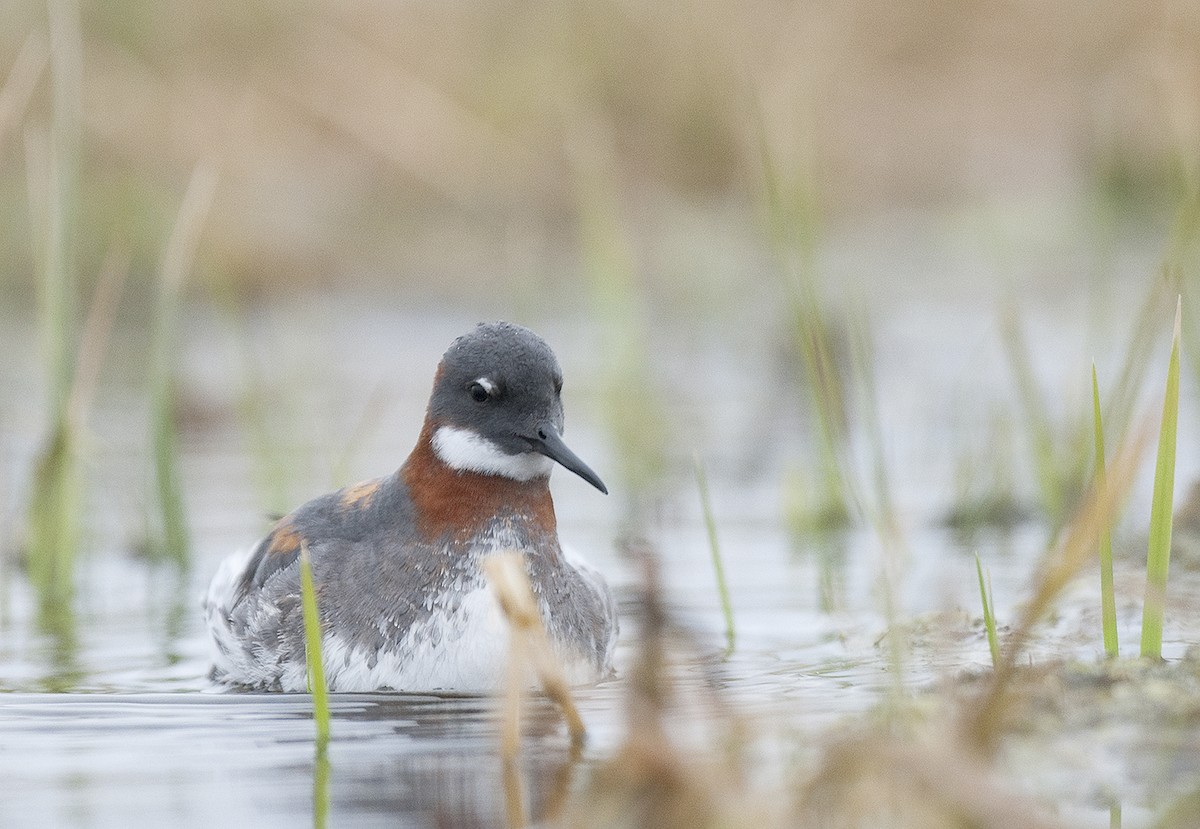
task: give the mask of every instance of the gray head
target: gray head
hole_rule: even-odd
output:
[[[563,443],[562,372],[550,347],[532,331],[509,322],[483,323],[454,341],[443,357],[429,404],[428,418],[433,428],[433,449],[441,460],[456,469],[525,480],[547,476],[556,461],[607,494],[607,489],[597,475]]]

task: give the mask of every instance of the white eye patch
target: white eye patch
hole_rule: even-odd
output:
[[[497,385],[491,378],[485,377],[480,377],[473,381],[484,388],[490,396],[495,396],[498,389]]]
[[[495,444],[472,430],[442,425],[434,433],[432,443],[433,449],[438,458],[455,470],[501,476],[520,481],[527,481],[541,477],[548,477],[555,461],[539,453],[529,452],[513,455],[505,453]]]

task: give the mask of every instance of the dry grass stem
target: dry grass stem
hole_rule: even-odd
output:
[[[1063,825],[1044,816],[1031,802],[1000,785],[986,763],[964,752],[964,745],[948,740],[918,742],[877,735],[850,738],[833,744],[826,752],[820,773],[805,786],[800,794],[799,826],[856,827],[883,825],[898,827],[953,827],[970,826],[979,829],[1006,829],[1017,826],[1027,829],[1056,829]]]
[[[675,711],[676,694],[683,691],[674,685],[668,670],[671,645],[686,638],[671,619],[662,596],[656,556],[647,542],[627,541],[625,554],[642,564],[644,574],[638,608],[639,645],[637,657],[627,676],[626,735],[616,752],[593,769],[586,789],[575,797],[563,823],[573,829],[653,826],[674,829],[758,827],[784,825],[770,816],[784,801],[752,797],[747,782],[749,767],[740,750],[747,744],[737,713],[723,707],[721,691],[712,683],[713,716],[686,722],[690,740],[696,736],[694,730],[714,723],[722,733],[714,740],[705,739],[699,748],[681,745],[672,738],[669,722]]]
[[[20,122],[28,108],[38,81],[42,75],[48,62],[49,56],[48,48],[42,37],[34,32],[27,36],[3,86],[0,90],[0,153],[2,153],[7,134]]]
[[[129,270],[130,261],[126,250],[113,248],[107,257],[99,274],[80,339],[73,381],[69,392],[66,414],[73,428],[82,428],[91,405],[108,346],[123,289]]]
[[[218,179],[218,166],[212,159],[205,159],[195,166],[169,238],[161,263],[163,305],[170,301],[169,309],[174,307],[187,275],[191,271],[201,233],[206,222],[215,195]]]
[[[494,590],[511,631],[510,640],[511,650],[500,754],[507,763],[515,760],[519,749],[520,735],[520,701],[527,670],[533,669],[546,695],[562,710],[573,744],[581,745],[586,735],[586,729],[572,698],[569,684],[545,631],[520,553],[514,551],[490,556],[484,562],[485,573]]]
[[[504,756],[502,764],[502,771],[504,794],[506,825],[509,829],[520,829],[528,824],[526,814],[524,792],[524,782],[520,767],[515,757]]]

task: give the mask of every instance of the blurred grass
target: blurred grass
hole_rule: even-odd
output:
[[[1018,496],[1014,468],[1016,453],[1013,422],[1007,413],[996,412],[991,418],[981,447],[961,447],[957,450],[952,501],[941,521],[964,541],[964,546],[971,546],[975,535],[984,528],[996,528],[1008,531],[1030,518],[1030,511]]]
[[[55,637],[59,661],[71,662],[75,646],[74,615],[75,564],[81,533],[82,484],[78,467],[80,434],[86,409],[86,397],[73,394],[73,388],[82,381],[74,355],[76,344],[74,299],[78,286],[74,244],[78,205],[77,197],[81,123],[81,41],[78,7],[68,0],[53,0],[49,3],[50,61],[52,84],[52,112],[48,135],[32,129],[26,136],[28,198],[37,271],[39,329],[47,376],[48,404],[46,408],[47,436],[35,460],[31,484],[25,550],[30,576],[38,597],[38,627]]]
[[[1057,532],[1075,508],[1085,488],[1090,432],[1084,429],[1082,418],[1072,417],[1060,428],[1055,422],[1055,410],[1060,407],[1048,403],[1039,386],[1030,356],[1029,347],[1014,308],[1003,314],[1002,339],[1016,385],[1023,427],[1021,431],[1027,436],[1031,463],[1035,473],[1041,508],[1050,525],[1051,533]]]
[[[48,48],[43,37],[36,33],[30,33],[22,44],[0,89],[0,152],[23,119],[39,80],[48,62]]]
[[[508,228],[527,226],[551,241],[570,241],[564,230],[579,214],[569,136],[598,122],[610,131],[620,179],[636,200],[662,193],[694,205],[729,204],[753,213],[762,136],[750,103],[757,100],[779,167],[805,166],[831,225],[889,206],[970,203],[981,191],[1041,186],[1046,169],[1091,180],[1114,209],[1143,212],[1178,196],[1179,182],[1195,181],[1197,76],[1190,70],[1200,17],[1187,3],[1170,3],[1171,13],[1076,1],[1057,5],[1052,15],[1030,4],[993,9],[939,0],[893,4],[870,0],[830,8],[761,0],[632,6],[612,1],[345,6],[320,0],[292,8],[261,0],[210,3],[201,8],[171,0],[161,3],[92,4],[82,9],[83,60],[89,69],[80,104],[87,143],[79,178],[80,203],[98,220],[79,227],[79,263],[95,269],[115,227],[130,234],[134,274],[150,272],[173,211],[174,184],[195,159],[217,151],[228,159],[229,184],[216,204],[202,268],[258,285],[402,283],[437,297],[470,297],[482,286],[501,286],[493,263]],[[0,9],[0,67],[25,67],[14,77],[36,77],[36,51],[17,56],[48,27],[41,3],[17,0]],[[32,270],[17,223],[0,222],[0,267],[19,278]],[[19,209],[12,159],[0,142],[0,217]],[[30,89],[30,120],[47,121],[53,93],[23,80],[15,90]],[[779,151],[803,134],[810,149]],[[579,274],[558,281],[577,288]]]
[[[1123,437],[1115,458],[1107,470],[1104,487],[1093,486],[1047,551],[1034,575],[1028,598],[1022,605],[1014,621],[990,680],[978,700],[965,714],[964,726],[970,742],[983,752],[994,751],[1006,712],[1011,704],[1010,693],[1020,665],[1019,661],[1037,625],[1051,612],[1065,589],[1094,555],[1102,533],[1110,525],[1131,485],[1142,453],[1149,437],[1149,429],[1142,423]]]
[[[73,639],[73,612],[75,568],[79,538],[80,481],[76,467],[77,456],[76,438],[70,424],[63,420],[54,424],[50,437],[37,458],[33,472],[27,532],[25,542],[30,579],[38,595],[38,625],[43,631],[53,634],[65,643]]]
[[[1119,657],[1119,645],[1116,624],[1116,616],[1113,571],[1112,527],[1115,522],[1110,522],[1102,530],[1099,540],[1099,560],[1101,584],[1102,630],[1106,656],[1111,659]],[[1105,486],[1105,452],[1104,433],[1096,368],[1093,362],[1092,369],[1093,411],[1094,429],[1094,467],[1093,474],[1096,488],[1101,489]]]
[[[603,371],[602,412],[614,445],[631,523],[637,526],[653,503],[655,492],[665,473],[672,440],[659,390],[652,373],[650,324],[643,273],[635,259],[619,194],[615,189],[612,151],[602,124],[596,122],[588,132],[579,132],[570,138],[577,182],[581,260],[587,277],[592,313],[602,333]]]
[[[297,476],[294,460],[287,447],[297,439],[290,430],[291,419],[282,424],[272,417],[273,412],[291,412],[300,408],[292,399],[286,399],[281,403],[273,401],[271,393],[275,387],[255,351],[252,333],[255,324],[236,286],[225,280],[216,280],[213,287],[214,298],[224,325],[223,337],[235,346],[236,364],[231,368],[238,391],[236,409],[244,443],[244,451],[255,459],[254,474],[264,515],[281,517],[294,508],[297,494],[293,492],[292,484]]]
[[[700,456],[697,452],[693,457],[693,465],[701,507],[710,549],[712,563],[725,624],[726,645],[725,656],[733,653],[736,641],[736,631],[731,601],[725,574],[715,517],[712,508],[706,473]]]
[[[1095,455],[1095,425],[1076,413],[1060,414],[1060,400],[1066,389],[1054,389],[1051,395],[1044,394],[1034,370],[1030,348],[1016,308],[1009,305],[1002,314],[1002,341],[1014,381],[1019,414],[1018,429],[1027,443],[1029,461],[1036,483],[1040,512],[1047,520],[1053,535],[1077,507],[1087,485],[1088,460]],[[1151,362],[1152,352],[1163,336],[1158,321],[1168,296],[1177,295],[1181,280],[1168,268],[1148,282],[1141,305],[1133,319],[1121,357],[1121,369],[1104,407],[1110,429],[1117,434],[1126,434]],[[984,523],[1004,524],[1024,517],[1024,511],[1008,489],[996,499],[985,496],[977,502],[972,498],[960,499],[952,509],[947,522],[961,530]],[[1002,453],[990,453],[988,464],[1002,467],[1007,462]]]
[[[153,332],[150,353],[151,448],[162,532],[160,545],[150,545],[158,556],[182,567],[188,563],[190,545],[179,453],[175,398],[175,369],[180,343],[181,298],[185,281],[191,269],[200,235],[214,196],[217,182],[217,173],[213,162],[201,162],[194,170],[183,198],[175,224],[165,248],[160,269],[161,276],[154,318],[151,323]]]
[[[899,550],[900,536],[873,382],[875,363],[868,320],[841,316],[843,286],[822,270],[820,245],[830,228],[852,229],[874,211],[930,206],[947,211],[1024,189],[1066,191],[1080,180],[1100,189],[1112,208],[1148,227],[1181,187],[1196,187],[1198,76],[1193,70],[1200,14],[1179,3],[1167,11],[1080,2],[988,8],[941,1],[798,6],[765,0],[645,5],[601,2],[282,6],[265,2],[92,4],[74,25],[67,0],[52,0],[48,19],[31,1],[0,7],[0,66],[12,67],[0,98],[0,266],[7,288],[41,291],[53,427],[36,511],[54,519],[42,535],[60,555],[75,549],[57,534],[78,517],[76,434],[59,415],[71,376],[72,272],[91,272],[116,234],[129,240],[134,274],[160,274],[153,391],[155,456],[168,550],[187,547],[178,465],[172,367],[201,204],[213,206],[195,271],[285,295],[309,286],[385,285],[411,303],[451,299],[487,306],[510,273],[495,264],[514,234],[537,238],[547,252],[545,306],[577,309],[581,285],[600,326],[609,424],[632,509],[661,485],[674,439],[651,359],[659,313],[708,325],[727,311],[661,301],[669,274],[645,254],[656,211],[707,210],[703,233],[720,237],[729,222],[764,228],[785,286],[756,284],[757,271],[733,268],[737,299],[772,298],[748,336],[763,337],[782,319],[811,394],[820,450],[816,485],[793,495],[793,525],[841,530],[854,509],[873,522],[885,546]],[[1021,647],[1109,526],[1131,477],[1136,450],[1118,452],[1110,490],[1082,488],[1088,446],[1084,419],[1061,426],[1036,384],[1024,339],[1014,323],[1008,339],[1046,512],[1065,529],[1048,557],[972,724],[979,744],[991,742]],[[727,815],[757,826],[731,759],[717,756],[711,775],[688,776],[660,753],[664,619],[650,620],[633,686],[630,744],[607,769],[636,796],[661,782],[689,825]],[[914,751],[878,738],[836,745],[812,792],[838,795],[859,779],[882,788],[910,770],[909,788],[923,793],[953,777],[959,784],[941,807],[946,825],[1001,801],[953,751]],[[1151,287],[1106,410],[1113,434],[1125,434],[1153,345],[1162,280]],[[247,403],[273,504],[289,507],[280,440],[272,435],[254,371],[246,371]],[[1006,453],[994,447],[966,476],[990,475],[976,512],[1013,521]],[[154,268],[174,215],[174,190],[196,158],[223,157],[227,184],[218,195],[195,177],[179,219],[161,267]],[[822,559],[823,606],[836,607],[845,555],[836,531],[816,540]],[[38,248],[25,253],[20,174],[8,148],[19,124],[25,125],[31,219]],[[870,439],[872,480],[856,472],[848,436],[853,403]],[[329,769],[320,738],[314,776],[314,820],[324,821]],[[715,277],[704,239],[695,239],[701,268],[683,275],[688,288]],[[892,571],[903,563],[897,554],[884,563],[886,618],[894,623]],[[48,27],[52,82],[40,84],[39,45]],[[892,667],[901,668],[897,625],[891,624]],[[60,53],[65,36],[83,38],[76,54]]]
[[[763,210],[768,240],[777,260],[781,299],[792,356],[798,365],[806,402],[815,422],[817,456],[814,463],[818,479],[808,500],[794,493],[786,501],[799,510],[787,518],[790,525],[807,531],[826,532],[845,528],[851,521],[850,501],[855,483],[849,455],[849,390],[853,387],[852,370],[870,371],[870,366],[847,365],[844,328],[833,312],[822,283],[818,257],[821,240],[821,209],[819,187],[815,174],[814,143],[810,125],[802,124],[793,135],[770,129],[766,107],[762,103],[755,114],[760,148]],[[790,123],[795,113],[788,109],[782,119]]]
[[[76,240],[79,223],[79,201],[83,107],[82,76],[83,47],[79,7],[73,0],[52,0],[48,3],[52,98],[53,106],[49,136],[50,149],[46,174],[49,196],[42,217],[42,252],[39,285],[39,305],[42,315],[42,347],[50,376],[51,410],[57,418],[65,411],[71,381],[76,282],[78,274]]]

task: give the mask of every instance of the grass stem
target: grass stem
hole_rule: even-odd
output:
[[[43,37],[35,33],[31,33],[26,38],[4,82],[0,87],[0,153],[4,148],[4,143],[9,133],[23,118],[35,93],[38,82],[48,63],[48,49]]]
[[[1119,644],[1117,631],[1113,574],[1112,522],[1111,518],[1101,531],[1099,542],[1103,638],[1106,656],[1112,660],[1119,656]],[[1093,409],[1095,454],[1095,486],[1101,490],[1105,485],[1105,458],[1103,428],[1096,367],[1093,362],[1092,371]]]
[[[710,548],[711,556],[725,623],[726,645],[726,654],[732,653],[735,647],[736,633],[731,600],[725,575],[719,541],[717,535],[715,518],[712,509],[706,475],[698,453],[693,456],[695,475]]]
[[[312,777],[312,829],[324,829],[329,822],[329,752],[325,751],[325,745],[317,745],[317,756],[313,758]]]
[[[194,169],[163,256],[152,353],[151,397],[152,403],[151,432],[154,468],[163,532],[161,552],[165,558],[181,566],[187,563],[190,544],[180,467],[178,431],[175,412],[175,377],[172,364],[178,348],[178,326],[183,285],[193,263],[200,233],[209,211],[215,192],[217,177],[216,166],[209,162],[200,162]]]
[[[71,357],[71,334],[74,324],[77,275],[75,242],[78,225],[80,147],[82,132],[82,38],[79,6],[75,0],[49,0],[48,5],[52,105],[53,109],[48,172],[49,196],[44,221],[42,276],[38,283],[43,323],[43,344],[50,374],[53,417],[59,419],[65,408],[73,371]]]
[[[1031,454],[1042,507],[1054,530],[1058,529],[1066,517],[1067,508],[1064,491],[1066,485],[1060,463],[1050,410],[1038,386],[1025,337],[1019,323],[1015,309],[1009,308],[1002,320],[1002,340],[1015,381],[1027,432],[1030,437]]]
[[[77,220],[82,97],[82,47],[78,6],[70,0],[49,0],[48,7],[52,107],[51,126],[47,136],[35,130],[26,131],[26,168],[34,257],[38,273],[37,287],[40,336],[47,374],[48,406],[48,435],[36,459],[31,486],[26,543],[26,551],[31,580],[38,593],[38,625],[57,639],[60,659],[70,662],[74,647],[74,570],[80,535],[81,483],[78,460],[78,428],[69,406],[75,374],[73,358],[77,282],[74,243]],[[11,87],[5,82],[5,107],[9,106]]]
[[[522,554],[516,550],[487,556],[483,564],[484,572],[496,596],[510,629],[510,652],[506,683],[506,693],[501,726],[501,759],[506,763],[516,763],[520,742],[520,718],[521,698],[530,669],[536,675],[544,693],[559,707],[567,726],[573,749],[581,748],[586,737],[585,726],[573,699],[565,673],[548,638],[528,576]]]
[[[1181,327],[1181,298],[1177,303],[1173,337],[1159,438],[1151,511],[1141,645],[1141,657],[1161,658],[1163,616],[1171,547],[1179,392],[1179,374]]]
[[[979,555],[976,553],[975,560],[987,639],[992,660],[993,668],[998,667],[1000,656],[991,587],[989,573],[986,582],[984,572]]]
[[[329,782],[331,767],[325,743],[318,742],[314,759],[313,784],[313,829],[325,829],[328,823],[329,803]]]
[[[330,738],[330,714],[327,688],[322,661],[322,633],[316,593],[307,543],[302,542],[299,561],[301,581],[301,594],[305,633],[307,674],[313,705],[313,715],[316,728],[316,742],[319,759]]]
[[[818,428],[817,463],[821,478],[819,496],[802,523],[821,531],[844,529],[853,521],[847,490],[853,489],[854,469],[848,455],[850,378],[841,360],[843,334],[822,295],[818,258],[821,224],[820,192],[817,184],[815,139],[810,130],[773,130],[769,121],[783,113],[768,114],[761,99],[755,110],[763,201],[769,240],[778,261],[791,338],[800,363],[801,375]],[[778,146],[784,135],[792,145]]]

